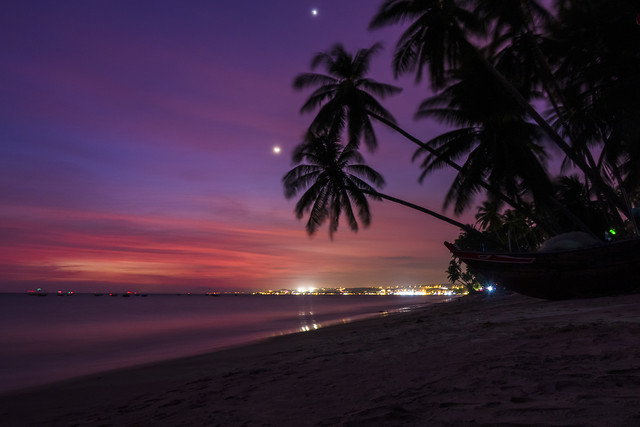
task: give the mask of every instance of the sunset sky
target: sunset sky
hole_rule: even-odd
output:
[[[133,289],[148,292],[186,292],[433,283],[446,281],[445,270],[450,257],[442,242],[457,237],[457,228],[389,202],[374,202],[372,227],[353,233],[343,224],[331,242],[325,226],[311,239],[293,213],[295,200],[285,200],[280,178],[291,168],[291,153],[313,116],[298,113],[309,92],[295,92],[291,86],[294,75],[308,70],[312,56],[339,41],[350,51],[382,41],[386,49],[373,59],[371,78],[404,87],[403,93],[385,102],[402,127],[427,141],[444,129],[434,122],[412,120],[418,103],[430,94],[426,83],[418,85],[409,77],[394,81],[390,59],[401,28],[368,31],[368,23],[381,2],[369,0],[66,1],[15,1],[4,4],[0,24],[0,291],[22,292],[35,287],[86,292]],[[440,211],[452,174],[445,171],[418,185],[419,167],[410,161],[415,146],[377,124],[380,147],[374,154],[366,154],[368,162],[386,177],[385,193]],[[273,153],[273,146],[283,147],[280,154]]]

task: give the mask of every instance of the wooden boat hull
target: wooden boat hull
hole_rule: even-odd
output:
[[[469,266],[470,270],[512,291],[529,296],[546,299],[564,299],[602,296],[633,292],[640,289],[640,239],[633,239],[585,249],[548,252],[524,253],[486,253],[460,250],[446,241],[445,246],[458,258]]]

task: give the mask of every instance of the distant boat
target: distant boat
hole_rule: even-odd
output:
[[[640,288],[640,239],[631,239],[591,247],[543,252],[515,253],[481,252],[461,250],[449,242],[444,243],[453,255],[469,266],[470,270],[514,292],[533,297],[553,300],[613,295],[632,292]]]
[[[72,291],[64,291],[61,290],[57,291],[57,296],[73,296],[74,294],[74,292]]]

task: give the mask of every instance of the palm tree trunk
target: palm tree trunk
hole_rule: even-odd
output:
[[[456,163],[444,158],[440,152],[421,141],[398,126],[396,124],[373,112],[367,111],[368,114],[373,118],[389,127],[417,145],[443,161],[449,166],[461,173],[465,173],[464,169]],[[531,215],[521,205],[498,190],[498,189],[483,181],[479,181],[479,185],[481,186],[504,202],[525,215]]]
[[[624,210],[624,204],[609,185],[608,187],[598,172],[589,167],[586,163],[537,111],[533,107],[522,95],[487,59],[474,45],[467,41],[465,44],[466,49],[475,57],[496,80],[502,87],[539,126],[564,153],[590,178],[594,186],[605,194],[608,200],[611,200],[619,209]]]
[[[440,153],[404,130],[392,122],[371,111],[366,111],[370,116],[389,127],[417,145],[442,160],[449,166],[461,173],[465,173],[464,169],[456,163],[442,157]],[[501,192],[498,189],[484,181],[479,181],[478,184],[495,196],[509,205],[526,217],[531,219],[553,235],[553,227],[549,225],[546,221],[533,217],[531,212],[523,207],[518,203]],[[550,202],[555,207],[575,224],[583,231],[589,234],[593,234],[589,228],[563,205],[556,200],[555,197],[550,196]]]
[[[456,227],[464,231],[473,233],[478,232],[475,228],[443,215],[431,210],[404,200],[375,191],[371,191],[362,189],[358,189],[360,192],[396,203],[427,214]]]
[[[574,114],[572,109],[569,109],[566,99],[547,61],[535,40],[528,24],[524,26],[524,34],[539,63],[539,67],[542,77],[542,85],[545,92],[552,105],[561,124],[568,132],[569,138],[573,146],[576,146],[575,138],[560,111],[559,102],[563,104],[569,113],[569,120],[573,119]],[[603,189],[595,183],[585,171],[585,175],[596,187],[596,198],[604,205],[608,205],[614,222],[623,223],[619,210],[620,206],[616,201],[604,196]],[[587,168],[595,173],[600,170],[597,166],[588,148],[585,147],[584,155]],[[530,25],[532,21],[530,13],[526,13],[527,21]],[[578,157],[579,152],[572,149]],[[609,188],[604,181],[602,184]],[[625,206],[628,205],[625,200]]]

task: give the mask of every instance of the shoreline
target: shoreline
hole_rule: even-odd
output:
[[[317,329],[336,323],[377,316],[386,311],[390,312],[438,302],[448,297],[421,296],[417,297],[395,296],[351,296],[339,298],[327,298],[315,296],[287,297],[249,296],[241,298],[208,298],[204,295],[182,298],[171,295],[155,298],[114,299],[101,300],[87,294],[68,298],[56,298],[48,302],[23,295],[12,295],[0,299],[0,317],[10,328],[0,331],[0,340],[5,348],[0,354],[0,395],[94,374],[212,352],[231,347],[241,346],[273,336]]]
[[[0,396],[0,416],[6,426],[177,425],[271,425],[275,426],[302,425],[394,425],[527,424],[550,425],[627,425],[640,423],[640,409],[636,409],[640,394],[640,295],[549,302],[512,294],[485,298],[474,296],[428,306],[408,312],[370,318],[308,332],[279,336],[239,347],[85,377]]]
[[[410,304],[404,307],[375,312],[350,315],[340,320],[331,320],[323,322],[321,326],[315,329],[310,328],[304,329],[286,329],[275,331],[269,335],[233,344],[223,345],[210,350],[196,354],[191,354],[159,360],[151,361],[99,371],[51,381],[46,383],[37,384],[9,390],[0,390],[0,403],[3,398],[15,395],[24,395],[61,387],[65,387],[70,384],[79,383],[102,377],[140,371],[138,370],[154,369],[158,366],[173,364],[182,364],[189,365],[194,359],[197,364],[200,358],[207,358],[218,353],[242,351],[251,347],[265,345],[265,342],[273,340],[285,340],[294,335],[302,335],[336,327],[342,328],[346,326],[359,323],[391,316],[405,315],[411,312],[419,311],[442,303],[446,303],[461,296],[451,296],[436,302],[432,302],[420,304]]]

